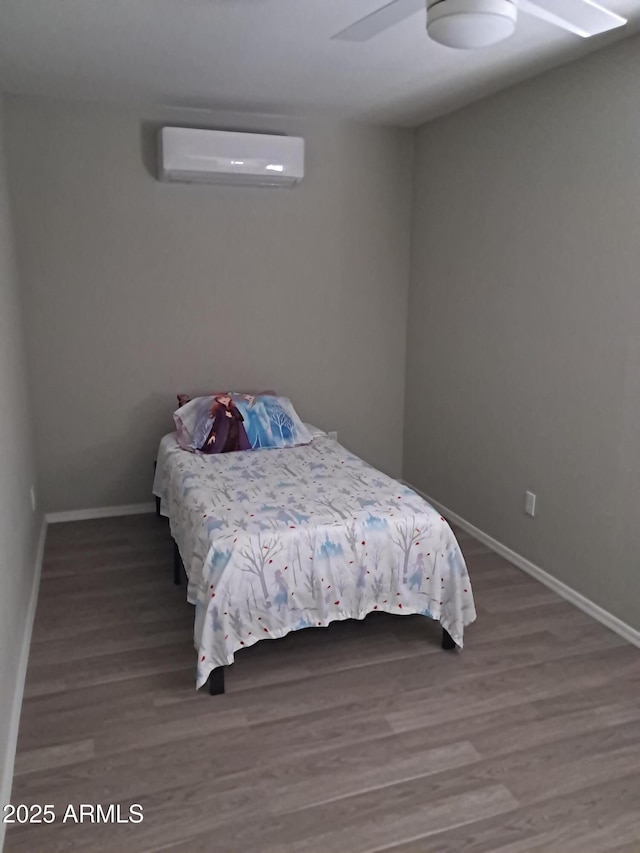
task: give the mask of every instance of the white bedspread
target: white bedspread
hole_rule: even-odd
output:
[[[161,440],[153,491],[160,499],[189,576],[188,599],[195,607],[195,646],[198,652],[197,687],[203,686],[213,668],[233,662],[235,652],[265,638],[277,638],[296,630],[350,618],[360,619],[375,610],[398,614],[422,614],[439,621],[460,647],[463,643],[463,629],[476,618],[471,587],[464,559],[451,529],[439,513],[413,491],[371,467],[327,437],[317,437],[307,446],[277,450],[250,451],[211,456],[180,450],[172,434]]]

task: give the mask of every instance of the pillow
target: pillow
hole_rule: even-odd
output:
[[[192,450],[197,449],[193,446],[192,435],[196,425],[206,410],[211,407],[213,398],[220,394],[231,394],[234,398],[238,396],[245,396],[249,399],[259,395],[276,395],[275,391],[268,390],[259,392],[211,392],[206,395],[200,395],[193,397],[189,394],[177,393],[178,405],[178,410],[174,412],[173,417],[177,435],[176,439],[178,444],[185,449]]]
[[[267,394],[253,395],[228,392],[220,394],[196,398],[174,412],[178,443],[185,449],[209,454],[260,448],[287,447],[310,443],[312,438],[287,398]]]
[[[244,404],[243,412],[245,415],[247,435],[252,449],[262,448],[281,448],[307,444],[312,441],[312,436],[302,422],[289,399],[281,396],[261,394]]]
[[[197,449],[194,442],[194,433],[197,425],[211,408],[213,401],[213,396],[197,397],[182,405],[174,412],[173,417],[176,430],[176,440],[180,447],[187,450],[193,451]]]
[[[178,407],[182,407],[195,398],[189,394],[183,393],[177,393]],[[265,390],[263,391],[230,392],[233,393],[246,394],[254,396],[261,395],[267,395],[278,396],[275,390]],[[217,394],[223,394],[227,392],[221,391],[223,392],[211,392],[207,395],[198,394],[197,397],[208,396],[214,396]]]

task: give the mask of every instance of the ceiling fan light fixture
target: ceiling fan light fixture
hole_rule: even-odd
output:
[[[495,44],[511,36],[515,30],[517,15],[517,6],[513,0],[427,0],[427,31],[430,38],[441,44],[458,49],[475,49]]]

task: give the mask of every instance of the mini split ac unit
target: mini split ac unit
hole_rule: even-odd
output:
[[[304,139],[296,137],[175,127],[163,127],[159,134],[159,178],[163,181],[174,182],[238,184],[260,186],[285,187],[293,186],[301,180],[304,174]]]

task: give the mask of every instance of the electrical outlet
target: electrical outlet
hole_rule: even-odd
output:
[[[535,516],[536,508],[536,496],[533,492],[527,491],[525,493],[525,504],[524,509],[525,513],[531,516]]]
[[[336,443],[338,439],[338,435],[337,431],[329,431],[327,434],[330,439],[336,441]]]
[[[32,511],[35,512],[37,507],[37,502],[35,486],[33,484],[30,488],[30,496]]]

